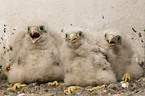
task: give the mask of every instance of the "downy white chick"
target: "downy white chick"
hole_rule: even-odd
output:
[[[94,86],[96,85],[112,83],[116,82],[116,78],[110,67],[110,63],[106,61],[105,56],[100,51],[98,47],[94,46],[93,42],[91,40],[92,37],[87,32],[80,28],[76,27],[69,28],[66,32],[65,30],[65,41],[61,48],[61,60],[63,61],[64,67],[64,72],[65,76],[64,81],[66,85],[72,85],[85,86],[90,85]]]
[[[117,30],[113,29],[112,29],[105,31],[104,35],[101,31],[99,34],[99,32],[94,35],[97,42],[97,47],[98,45],[103,48],[104,48],[104,52],[107,56],[107,58],[116,75],[117,79],[117,80],[121,80],[123,76],[125,76],[126,75],[125,80],[126,82],[131,76],[131,79],[136,78],[134,79],[141,77],[143,74],[143,70],[135,60],[134,55],[135,54],[131,45],[131,41],[127,40],[127,38]],[[125,73],[129,73],[127,74]]]
[[[11,61],[11,65],[10,70],[8,75],[8,79],[9,83],[17,83],[15,82],[24,83],[28,83],[37,81],[40,82],[44,82],[56,80],[58,81],[63,80],[63,76],[62,65],[60,61],[59,55],[58,44],[62,43],[61,37],[56,33],[53,31],[49,29],[44,25],[35,25],[33,26],[28,26],[28,29],[26,30],[18,31],[16,35],[12,40],[11,44],[13,48],[13,51],[9,54],[9,58]]]

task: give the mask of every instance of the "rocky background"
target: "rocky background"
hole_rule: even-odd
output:
[[[145,31],[145,0],[88,0],[55,0],[23,0],[25,1],[19,0],[0,0],[0,49],[3,50],[3,46],[7,46],[9,42],[9,38],[20,28],[27,28],[27,26],[34,23],[34,21],[41,22],[43,21],[47,23],[48,27],[58,32],[63,36],[63,30],[67,29],[67,27],[72,26],[78,26],[86,29],[87,30],[94,30],[89,32],[103,32],[99,30],[112,29],[118,29],[121,33],[126,35],[127,38],[132,40],[133,41],[132,46],[133,46],[135,51],[139,54],[139,58],[135,58],[141,63],[142,62],[144,58],[143,57],[143,38]]]

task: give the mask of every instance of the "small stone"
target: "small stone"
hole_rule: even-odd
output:
[[[119,82],[121,83],[121,87],[126,88],[128,88],[129,84],[128,82],[123,81]]]
[[[25,96],[27,94],[22,93],[17,96]]]
[[[107,92],[107,90],[103,90],[103,92]]]
[[[133,27],[132,30],[136,33],[137,32]]]
[[[64,29],[61,29],[61,32],[64,32]]]

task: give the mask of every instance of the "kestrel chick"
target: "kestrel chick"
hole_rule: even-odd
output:
[[[110,64],[110,63],[106,61],[105,56],[100,52],[99,47],[96,47],[94,43],[93,45],[92,39],[90,34],[82,29],[78,28],[71,28],[67,30],[65,36],[65,41],[61,48],[61,59],[63,62],[64,66],[64,70],[65,76],[64,80],[66,84],[66,85],[70,85],[85,86],[92,85],[92,86],[96,85],[112,83],[116,82],[116,80],[115,75],[111,69]]]
[[[17,83],[15,82],[24,83],[28,83],[37,81],[40,82],[44,82],[58,80],[58,81],[63,80],[63,77],[62,64],[60,61],[59,50],[58,42],[62,43],[60,40],[61,37],[55,32],[49,29],[44,25],[35,25],[33,26],[28,26],[28,29],[26,30],[18,31],[15,37],[13,37],[11,45],[13,46],[13,50],[10,54],[9,58],[11,59],[11,65],[10,70],[8,76],[8,81],[11,83]],[[57,35],[57,39],[56,37]]]

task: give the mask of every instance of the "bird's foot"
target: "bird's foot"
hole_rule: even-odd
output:
[[[55,86],[56,84],[56,87],[59,83],[56,81],[52,82],[50,82],[49,81],[48,86]]]
[[[60,85],[65,85],[65,83],[59,83],[56,81],[52,82],[50,82],[49,81],[48,86],[54,86],[57,85],[55,86]]]
[[[18,88],[26,86],[25,84],[17,83],[15,83],[13,87],[7,88],[7,90],[16,90],[14,89]]]
[[[76,89],[81,87],[78,86],[71,86],[66,90],[63,91],[66,93],[70,94]]]
[[[61,85],[65,85],[65,83],[58,83]]]
[[[94,87],[91,89],[84,89],[90,92],[95,91],[93,90],[98,89],[105,88],[105,85],[100,86]]]
[[[128,82],[126,81],[130,80],[130,76],[129,73],[125,73],[122,78],[122,80]]]

